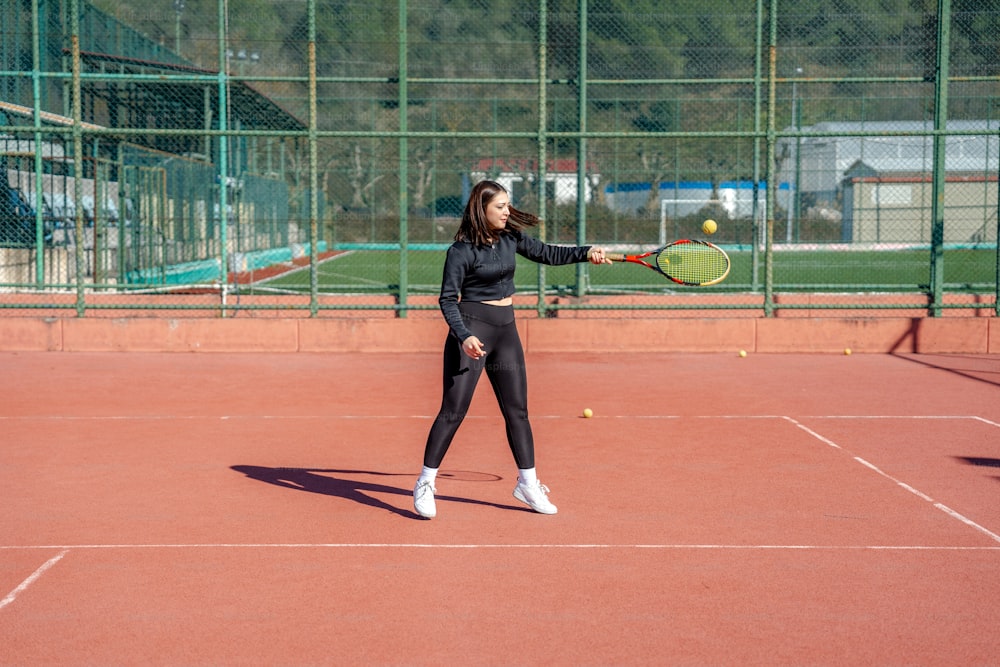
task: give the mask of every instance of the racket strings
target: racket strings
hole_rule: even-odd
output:
[[[729,267],[729,261],[725,254],[718,251],[710,246],[691,243],[685,243],[663,250],[656,258],[657,266],[667,275],[686,284],[697,285],[707,284],[720,279],[727,274]]]

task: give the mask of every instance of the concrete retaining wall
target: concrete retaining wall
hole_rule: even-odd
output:
[[[939,353],[1000,354],[1000,319],[987,317],[936,318],[884,317],[862,318],[749,318],[685,318],[671,319],[591,318],[520,319],[518,323],[526,352],[734,352],[740,349],[757,353],[843,353],[846,347],[857,353]],[[447,330],[439,318],[396,319],[392,318],[240,318],[105,317],[0,317],[0,351],[120,352],[439,352]]]

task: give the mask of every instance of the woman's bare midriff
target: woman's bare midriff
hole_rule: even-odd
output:
[[[482,303],[489,305],[496,306],[507,306],[512,305],[513,301],[512,297],[506,297],[506,298],[498,300],[483,301]]]

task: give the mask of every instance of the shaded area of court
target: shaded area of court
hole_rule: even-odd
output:
[[[438,404],[437,355],[3,354],[0,367],[8,381],[0,390],[0,480],[6,496],[0,515],[0,636],[5,637],[2,664],[845,664],[984,664],[993,661],[1000,559],[1000,359],[988,356],[788,355],[529,355],[531,403],[541,477],[561,511],[554,517],[535,515],[510,497],[515,473],[489,386],[482,386],[438,479],[438,519],[422,520],[413,513],[411,493],[427,429]]]

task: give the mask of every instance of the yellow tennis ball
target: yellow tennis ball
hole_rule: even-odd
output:
[[[846,355],[851,355],[852,353],[852,352],[851,348],[845,348],[844,353]]]
[[[738,354],[741,358],[747,356],[747,352],[745,350],[741,349]]]
[[[702,228],[703,232],[709,235],[714,234],[717,230],[717,224],[713,219],[708,219],[703,222]]]
[[[589,408],[585,408],[583,411],[583,417],[587,418],[591,418],[593,415],[593,411]]]

